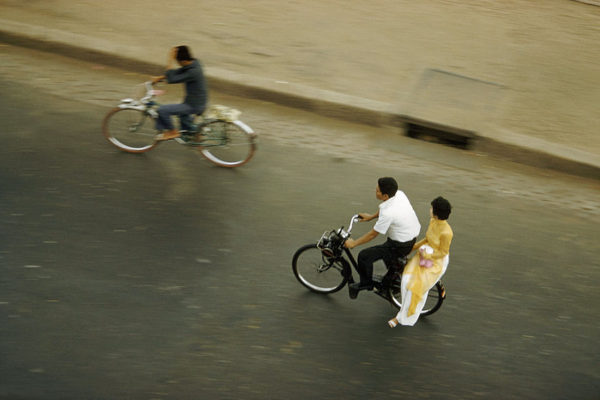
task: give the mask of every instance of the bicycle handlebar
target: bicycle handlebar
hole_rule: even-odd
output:
[[[360,221],[362,218],[357,214],[356,214],[352,216],[350,222],[347,232],[349,233],[352,231],[353,225],[356,222]]]
[[[152,98],[156,96],[156,92],[153,88],[154,84],[155,83],[151,81],[147,81],[143,83],[146,90],[146,94],[139,100],[143,103],[144,103],[151,100]]]
[[[343,227],[343,226],[336,231],[335,232],[344,240],[349,238],[353,227],[354,223],[360,221],[362,218],[357,214],[356,214],[351,217],[349,226],[346,232]]]

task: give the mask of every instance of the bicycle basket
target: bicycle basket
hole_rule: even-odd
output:
[[[241,115],[241,111],[221,105],[213,105],[208,108],[209,109],[205,112],[204,117],[208,119],[216,119],[231,122],[238,120],[240,115]]]
[[[337,256],[341,254],[341,247],[343,243],[343,240],[336,231],[327,231],[323,233],[321,238],[317,244],[317,246],[322,252],[325,256],[332,257]]]

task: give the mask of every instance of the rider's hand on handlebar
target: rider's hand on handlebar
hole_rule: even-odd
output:
[[[349,249],[351,249],[356,246],[355,241],[355,240],[350,238],[345,241],[344,246]]]
[[[359,213],[358,215],[360,223],[361,222],[370,221],[368,220],[372,219],[372,215],[367,213]]]
[[[164,80],[165,78],[165,76],[155,76],[157,77],[153,77],[151,81],[154,85],[155,84]]]

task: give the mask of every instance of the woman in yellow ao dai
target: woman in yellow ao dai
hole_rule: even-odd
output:
[[[399,324],[412,326],[416,323],[427,299],[428,292],[439,280],[445,272],[449,262],[449,250],[453,235],[453,231],[447,221],[451,208],[450,203],[442,197],[438,197],[432,201],[430,212],[431,219],[425,237],[414,245],[413,250],[419,251],[410,260],[403,271],[401,285],[402,301],[403,305],[396,317],[387,322],[391,328]]]

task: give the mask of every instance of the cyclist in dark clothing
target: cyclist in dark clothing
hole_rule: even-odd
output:
[[[179,137],[180,133],[174,126],[171,119],[172,115],[179,115],[182,130],[190,130],[193,119],[192,114],[200,114],[204,111],[207,101],[207,93],[205,80],[201,64],[197,59],[192,58],[189,48],[186,46],[178,46],[171,49],[166,70],[165,75],[153,78],[154,83],[165,80],[170,84],[177,83],[184,83],[186,95],[183,103],[177,104],[169,104],[163,105],[158,108],[158,117],[156,121],[156,129],[163,132],[157,136],[156,140],[169,140]],[[180,68],[174,68],[175,63],[179,64]]]

